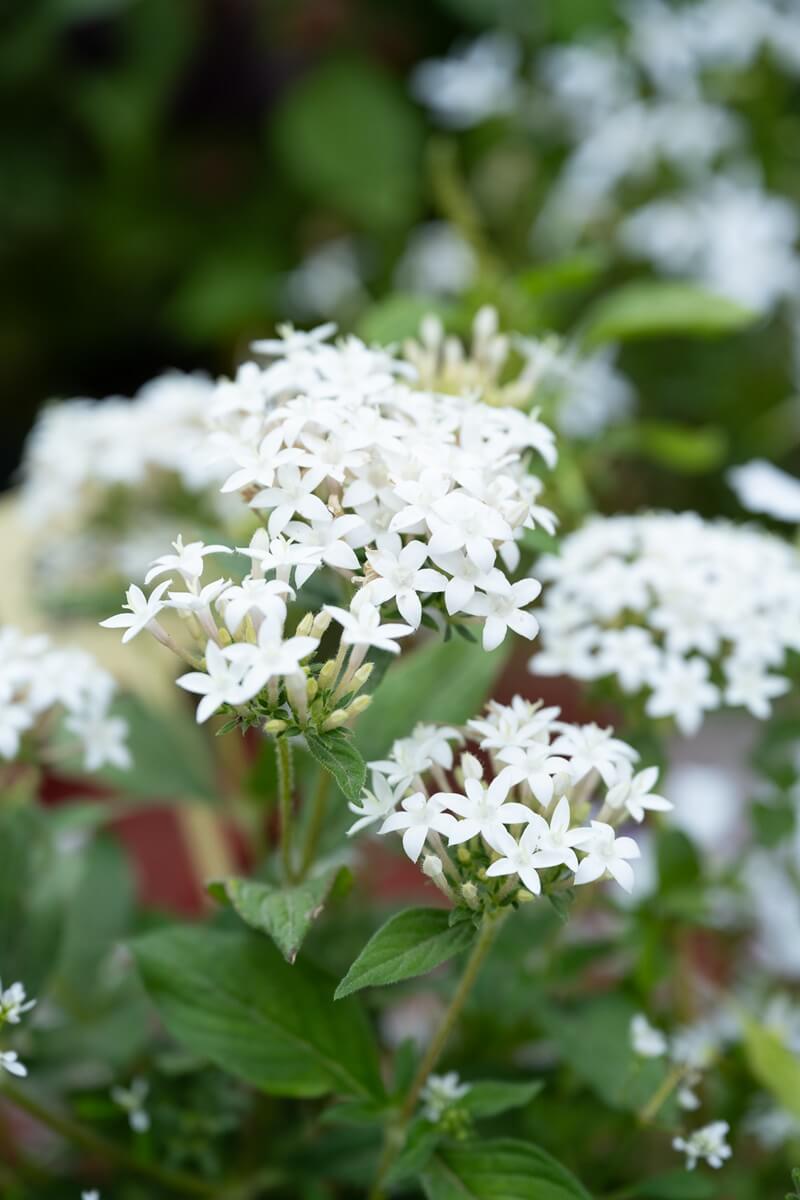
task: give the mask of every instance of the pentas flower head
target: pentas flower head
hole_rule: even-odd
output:
[[[675,1137],[672,1146],[686,1155],[686,1165],[688,1170],[693,1170],[699,1161],[706,1161],[711,1168],[719,1169],[732,1155],[732,1150],[726,1140],[731,1126],[725,1121],[715,1121],[696,1130],[687,1137]]]
[[[112,677],[83,649],[57,647],[44,635],[29,636],[10,626],[0,626],[0,762],[15,759],[27,746],[35,758],[50,759],[68,754],[73,746],[81,752],[84,770],[94,771],[107,764],[124,770],[131,765],[127,744],[127,723],[111,711],[116,685]],[[53,734],[53,717],[63,718],[63,727],[69,737],[57,746],[48,744]],[[0,1018],[5,997],[0,995]]]
[[[594,725],[579,726],[560,721],[558,710],[516,698],[507,706],[494,701],[462,731],[443,727],[437,739],[431,726],[419,726],[410,737],[395,741],[388,759],[371,763],[374,781],[358,806],[350,805],[358,819],[349,832],[354,834],[382,820],[378,834],[402,832],[404,850],[414,862],[422,860],[424,873],[454,902],[477,910],[534,898],[609,877],[629,892],[634,883],[631,861],[640,855],[634,839],[617,833],[619,825],[647,806],[669,808],[668,802],[650,792],[658,774],[652,767],[634,776],[632,765],[638,757],[633,748]],[[467,750],[455,758],[452,747],[469,735],[478,741],[483,761]]]
[[[794,547],[761,530],[724,521],[709,522],[692,513],[595,518],[563,541],[559,556],[540,559],[536,569],[548,582],[539,615],[542,650],[531,659],[531,671],[540,674],[570,674],[582,680],[613,679],[623,693],[639,696],[649,717],[673,719],[686,736],[696,733],[708,711],[742,705],[761,720],[769,716],[774,701],[789,689],[787,657],[800,648],[800,557]],[[634,785],[645,796],[653,784],[643,779]],[[613,804],[629,803],[617,792]]]

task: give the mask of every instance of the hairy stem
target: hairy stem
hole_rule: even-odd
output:
[[[449,1004],[420,1064],[397,1116],[387,1130],[386,1140],[373,1187],[369,1194],[369,1200],[383,1200],[385,1181],[395,1160],[403,1149],[408,1125],[413,1117],[423,1088],[436,1065],[453,1031],[505,915],[496,913],[485,915],[476,940],[465,965],[463,973]]]
[[[281,863],[286,882],[294,882],[294,871],[292,859],[292,815],[293,783],[292,754],[289,739],[279,735],[276,739],[276,750],[279,790]]]
[[[331,777],[329,772],[320,768],[314,793],[304,843],[299,875],[299,879],[304,879],[312,866],[315,860],[324,823],[330,787]]]

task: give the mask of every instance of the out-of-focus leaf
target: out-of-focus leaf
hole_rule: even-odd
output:
[[[568,291],[587,286],[595,281],[605,268],[607,260],[600,252],[584,251],[563,259],[526,269],[516,277],[516,283],[530,296],[537,297],[557,292]]]
[[[391,666],[373,697],[372,704],[359,719],[356,728],[356,742],[367,760],[377,758],[387,752],[393,740],[408,733],[419,720],[458,724],[475,715],[500,672],[510,649],[505,645],[490,653],[460,639],[436,644],[429,643],[406,655],[396,664]]]
[[[544,1086],[542,1080],[534,1080],[529,1082],[484,1080],[470,1083],[468,1093],[457,1103],[477,1119],[486,1118],[500,1114],[508,1110],[525,1106],[541,1091]]]
[[[607,444],[612,449],[627,450],[641,455],[659,466],[685,474],[699,474],[711,472],[719,468],[725,460],[728,452],[728,440],[724,430],[717,427],[690,427],[668,422],[643,421],[609,434]]]
[[[333,1003],[333,980],[305,961],[289,967],[272,942],[249,933],[225,934],[204,928],[172,927],[138,938],[132,945],[146,988],[169,1030],[185,1047],[270,1094],[309,1098],[332,1092],[363,1097],[379,1097],[383,1094],[373,1036],[356,1000]]]
[[[784,1045],[776,1033],[747,1017],[744,1021],[744,1043],[745,1053],[752,1073],[758,1082],[773,1095],[782,1107],[800,1120],[800,1058]]]
[[[512,1139],[498,1139],[448,1147],[439,1151],[426,1169],[422,1182],[428,1200],[590,1200],[589,1193],[568,1169],[537,1146]]]
[[[642,338],[678,335],[704,337],[733,333],[753,323],[758,315],[725,297],[717,295],[691,283],[652,281],[630,283],[598,300],[590,309],[585,318],[583,332],[584,341],[591,345]]]
[[[358,333],[366,342],[390,343],[417,335],[423,318],[432,313],[439,316],[445,324],[455,308],[434,298],[400,293],[395,293],[371,305],[359,320]]]
[[[287,173],[321,205],[333,208],[373,229],[393,228],[413,219],[420,205],[422,124],[401,83],[366,61],[353,59],[327,63],[301,80],[288,95],[273,120],[277,151]]]
[[[717,1195],[717,1189],[712,1180],[696,1172],[690,1173],[683,1169],[677,1169],[647,1179],[636,1185],[634,1189],[626,1194],[632,1199],[651,1200],[710,1200]]]

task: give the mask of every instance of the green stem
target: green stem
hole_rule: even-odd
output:
[[[312,805],[305,837],[300,869],[299,878],[304,880],[315,860],[324,823],[330,787],[331,777],[329,772],[320,768],[315,790],[312,801]]]
[[[279,735],[276,739],[276,750],[279,790],[281,859],[285,881],[291,883],[294,879],[294,872],[292,860],[292,819],[293,779],[291,747],[288,738]]]
[[[485,916],[457,987],[413,1079],[397,1117],[388,1128],[384,1147],[373,1187],[369,1194],[369,1200],[383,1200],[385,1181],[394,1162],[402,1150],[408,1127],[415,1113],[421,1092],[438,1061],[450,1037],[506,913]]]
[[[673,1091],[681,1082],[686,1072],[686,1067],[682,1065],[677,1065],[669,1072],[650,1098],[638,1113],[639,1122],[644,1125],[651,1123]]]
[[[218,1184],[202,1181],[184,1173],[162,1168],[158,1164],[139,1160],[132,1154],[65,1115],[53,1113],[24,1091],[5,1081],[0,1095],[31,1115],[34,1119],[75,1144],[113,1164],[155,1181],[174,1191],[189,1195],[219,1197],[223,1191]]]

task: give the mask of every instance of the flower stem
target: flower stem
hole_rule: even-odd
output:
[[[417,1070],[396,1119],[388,1127],[383,1151],[369,1200],[383,1200],[385,1181],[395,1160],[403,1149],[408,1126],[415,1112],[421,1092],[438,1061],[453,1031],[506,913],[485,914],[476,940],[465,965],[464,971],[450,1002]]]
[[[293,778],[291,746],[287,737],[279,735],[276,739],[276,751],[279,791],[281,859],[285,881],[291,883],[295,879],[292,859],[292,816]]]
[[[185,1173],[163,1168],[156,1163],[140,1160],[114,1143],[99,1135],[65,1115],[53,1113],[42,1105],[25,1091],[4,1081],[1,1096],[28,1113],[38,1122],[89,1152],[109,1162],[141,1176],[149,1178],[176,1192],[188,1195],[218,1197],[223,1193],[219,1184],[198,1179]]]
[[[681,1082],[686,1072],[685,1065],[676,1065],[668,1073],[659,1086],[638,1113],[639,1122],[644,1125],[651,1123],[673,1091]]]
[[[299,878],[304,880],[315,859],[324,823],[330,786],[331,776],[328,771],[320,768],[312,801],[312,805],[305,837],[300,869]]]

